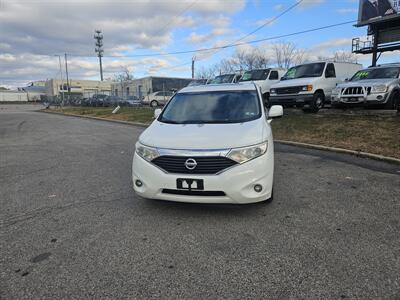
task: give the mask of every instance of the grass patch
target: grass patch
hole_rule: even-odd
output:
[[[151,123],[154,113],[152,109],[146,107],[142,108],[122,107],[117,114],[111,114],[114,109],[113,107],[65,107],[63,108],[57,108],[53,110],[55,111],[62,112],[68,114],[73,114],[90,116],[103,118],[134,122],[145,123]]]
[[[285,115],[282,119],[274,120],[272,126],[275,139],[279,139],[342,148],[400,158],[400,116],[371,115],[334,115],[312,114],[290,113]]]
[[[285,110],[285,115],[280,119],[274,120],[272,123],[274,138],[284,140],[315,144],[371,153],[400,158],[400,116],[375,115],[319,114],[306,114],[297,111]],[[153,110],[149,108],[137,108],[125,107],[120,110],[118,114],[111,114],[113,108],[91,107],[66,107],[62,109],[58,108],[53,110],[69,114],[75,114],[92,116],[104,118],[143,123],[150,123],[153,119]]]

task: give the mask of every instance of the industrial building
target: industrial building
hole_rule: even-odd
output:
[[[176,91],[181,89],[189,84],[193,80],[189,78],[156,77],[152,76],[121,82],[114,82],[112,85],[112,94],[115,96],[125,97],[134,96],[140,99],[145,96],[154,92],[161,91]]]
[[[0,103],[3,102],[28,102],[28,93],[23,91],[9,90],[0,90]]]
[[[64,92],[65,95],[69,94],[73,96],[84,98],[88,98],[94,95],[100,94],[111,95],[111,88],[112,82],[110,81],[81,80],[69,79],[68,84],[67,84],[66,80],[51,79],[46,81],[45,88],[46,86],[46,95],[49,97],[61,96]]]

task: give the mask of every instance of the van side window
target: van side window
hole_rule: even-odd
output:
[[[325,73],[325,77],[328,78],[335,78],[336,76],[335,68],[333,63],[329,63],[327,66]]]
[[[279,79],[279,75],[277,71],[271,71],[271,73],[269,79],[272,80],[277,80]]]

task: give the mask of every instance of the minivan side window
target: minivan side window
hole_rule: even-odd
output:
[[[271,73],[269,79],[272,80],[277,80],[279,79],[279,75],[277,71],[271,71]]]
[[[335,78],[336,76],[335,68],[333,63],[329,63],[327,66],[325,73],[325,77],[328,78]]]

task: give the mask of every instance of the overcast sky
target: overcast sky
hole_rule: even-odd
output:
[[[72,78],[99,79],[98,63],[94,51],[94,29],[102,29],[104,36],[104,64],[105,78],[112,78],[114,74],[126,67],[137,77],[152,75],[163,75],[185,77],[190,77],[190,62],[193,55],[197,58],[196,67],[207,66],[233,53],[234,48],[204,53],[160,56],[133,56],[190,50],[208,47],[227,45],[237,40],[294,4],[297,0],[133,0],[0,0],[0,85],[14,87],[23,85],[32,80],[42,80],[60,76],[58,59],[57,55],[69,54],[69,69]],[[358,0],[304,0],[300,5],[274,22],[246,38],[245,41],[285,34],[306,29],[357,19]],[[298,47],[307,49],[311,58],[320,55],[329,55],[338,50],[351,51],[351,38],[366,35],[366,28],[355,28],[351,24],[327,30],[290,37],[282,40],[295,43]],[[369,64],[370,57],[359,57],[360,63]],[[274,41],[257,44],[261,47],[269,48]],[[390,61],[395,55],[390,54],[383,57],[383,61]],[[252,46],[241,46],[246,49]]]

